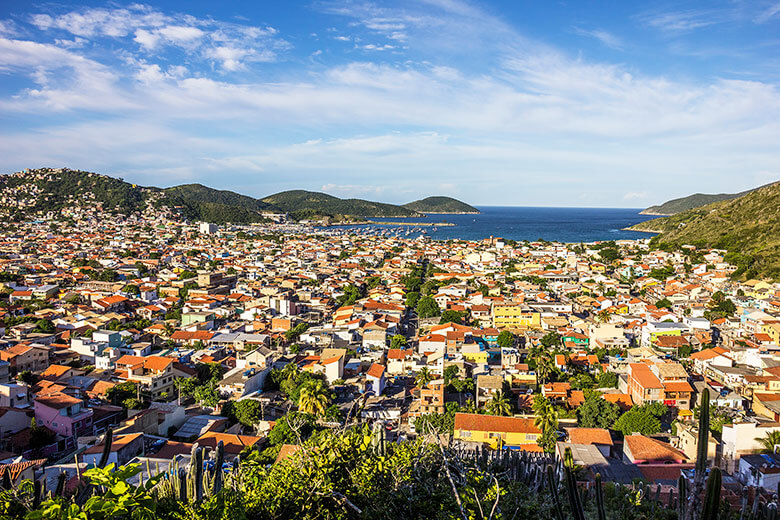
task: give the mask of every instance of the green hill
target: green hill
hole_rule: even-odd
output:
[[[444,196],[432,196],[405,204],[402,206],[411,210],[422,213],[461,214],[479,214],[479,210],[463,202],[453,198]]]
[[[733,194],[719,193],[721,194],[708,194],[698,193],[685,197],[670,200],[662,204],[649,207],[640,212],[640,214],[664,216],[668,216],[716,202],[735,199],[753,191],[758,188]]]
[[[398,217],[419,216],[419,213],[401,206],[358,199],[342,199],[323,193],[300,190],[292,190],[279,193],[266,197],[260,200],[277,211],[289,213],[295,219],[309,218],[315,216],[322,216],[339,217],[343,216],[360,217]]]
[[[420,216],[419,212],[400,206],[357,199],[341,199],[327,194],[300,190],[282,192],[260,199],[225,190],[218,190],[199,184],[188,184],[166,188],[146,187],[128,183],[119,178],[79,170],[42,168],[8,175],[0,175],[0,200],[11,201],[0,206],[0,218],[15,220],[41,217],[50,212],[58,213],[63,207],[85,206],[101,208],[103,212],[128,215],[142,212],[149,208],[169,207],[190,220],[218,223],[250,223],[264,221],[263,213],[287,213],[295,220],[316,217],[330,217],[336,220],[372,217],[407,217]]]
[[[683,245],[687,244],[728,250],[727,260],[738,265],[737,278],[767,277],[780,281],[780,183],[760,187],[734,199],[716,202],[666,217],[650,220],[636,225],[629,229],[661,233],[652,240],[659,244]]]

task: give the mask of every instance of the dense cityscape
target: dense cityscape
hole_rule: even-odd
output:
[[[723,470],[724,498],[738,505],[744,484],[771,497],[779,480],[780,410],[780,285],[755,279],[738,281],[726,250],[659,247],[654,238],[577,244],[521,242],[491,236],[479,241],[413,239],[288,222],[220,226],[181,220],[166,209],[127,216],[106,214],[86,204],[44,218],[7,225],[0,238],[2,276],[0,390],[3,478],[16,483],[41,475],[47,489],[77,485],[81,474],[98,463],[140,464],[141,472],[189,465],[193,447],[219,449],[226,465],[239,458],[264,465],[280,464],[321,432],[360,426],[382,433],[383,442],[434,441],[469,449],[563,455],[568,450],[583,482],[599,477],[628,486],[642,480],[663,497],[676,491],[679,479],[692,478],[697,456],[702,395],[708,395],[707,463]]]

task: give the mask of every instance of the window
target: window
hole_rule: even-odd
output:
[[[536,441],[537,439],[537,435],[535,434],[526,434],[526,440],[532,441]]]

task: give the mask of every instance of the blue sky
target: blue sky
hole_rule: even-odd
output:
[[[642,207],[695,192],[733,192],[780,179],[780,0],[707,2],[595,2],[422,0],[418,1],[198,2],[131,3],[3,2],[0,6],[0,172],[40,166],[69,166],[117,176],[142,184],[161,186],[195,182],[257,196],[298,188],[391,202],[403,202],[434,194],[451,195],[476,205],[516,205]]]

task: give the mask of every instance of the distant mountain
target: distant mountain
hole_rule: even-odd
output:
[[[16,220],[42,216],[50,212],[58,212],[65,207],[86,206],[99,208],[104,212],[129,215],[143,212],[150,208],[166,207],[188,219],[218,223],[248,223],[264,221],[263,213],[287,213],[294,220],[317,217],[329,217],[335,221],[340,221],[376,217],[407,217],[422,216],[417,212],[406,207],[357,199],[341,199],[327,194],[300,190],[282,192],[260,199],[225,190],[218,190],[199,184],[188,184],[166,188],[146,187],[128,183],[120,179],[81,170],[43,168],[0,176],[0,219]]]
[[[654,219],[636,225],[629,229],[661,233],[652,240],[657,243],[668,243],[676,245],[687,244],[729,250],[728,260],[740,267],[734,276],[744,278],[767,277],[780,281],[780,182],[758,188],[736,198],[712,203],[667,217]]]
[[[357,217],[400,217],[419,216],[419,213],[401,206],[358,199],[342,199],[323,193],[300,190],[292,190],[278,193],[261,199],[261,201],[280,212],[288,213],[294,218],[299,219],[320,216],[340,217],[344,216]]]
[[[479,210],[463,202],[453,198],[444,196],[432,196],[402,205],[406,208],[420,213],[437,214],[480,214]]]
[[[758,188],[744,191],[739,193],[731,194],[722,193],[718,194],[709,194],[697,193],[686,197],[670,200],[662,204],[649,207],[640,212],[639,214],[664,216],[668,216],[699,207],[716,202],[735,199],[753,191]]]

